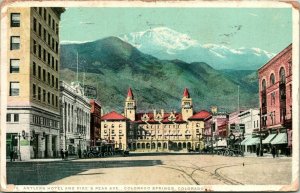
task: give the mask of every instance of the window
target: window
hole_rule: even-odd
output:
[[[19,82],[10,82],[10,94],[9,92],[10,96],[19,96]]]
[[[38,9],[39,15],[42,15],[42,8],[40,6]]]
[[[41,79],[41,68],[42,67],[38,66],[38,78]]]
[[[46,22],[47,18],[47,11],[48,10],[44,9],[44,19]]]
[[[54,49],[54,38],[52,38],[51,46],[52,45],[51,47],[53,51]]]
[[[51,37],[50,39],[50,34],[48,32],[48,44],[50,47]]]
[[[13,50],[18,50],[20,47],[20,36],[11,36],[11,42],[10,49]]]
[[[19,73],[19,66],[20,60],[18,59],[11,59],[10,62],[10,73]]]
[[[42,34],[42,27],[40,23],[39,23],[38,27],[39,26],[38,30],[38,34],[41,38]]]
[[[275,106],[275,92],[271,93],[271,104],[274,104]]]
[[[55,102],[56,100],[55,106],[58,107],[58,97],[56,95],[55,99],[56,98]]]
[[[11,13],[11,27],[20,27],[20,13]]]
[[[40,44],[39,46],[38,44],[38,57],[41,58],[41,49],[42,49]]]
[[[38,100],[41,100],[41,87],[38,87]]]
[[[51,86],[54,87],[54,75],[52,75],[52,82]]]
[[[36,98],[36,86],[37,85],[33,84],[33,98]]]
[[[46,59],[46,51],[47,50],[43,49],[43,60],[45,63]]]
[[[11,114],[9,112],[6,116],[6,120],[7,122],[11,122]]]
[[[46,100],[46,90],[43,89],[43,102],[47,101]]]
[[[43,71],[43,81],[46,82],[46,72],[44,68]]]
[[[57,54],[58,52],[58,42],[54,43],[56,44],[55,50]]]
[[[48,59],[47,57],[48,62],[47,60],[48,65],[50,65],[50,59],[51,61],[50,53],[48,53]]]
[[[36,64],[37,63],[33,62],[33,75],[36,76]]]
[[[275,77],[273,73],[272,73],[270,77],[270,81],[271,85],[274,85],[275,83]]]
[[[43,39],[46,43],[47,37],[47,32],[45,28],[43,30]]]
[[[113,130],[111,130],[111,134],[114,134],[116,132]]]
[[[52,29],[55,30],[55,22],[53,18],[52,21]]]
[[[283,67],[280,69],[279,76],[280,74],[280,81],[281,83],[285,83],[285,71]]]
[[[265,78],[262,82],[262,90],[265,91],[266,89],[266,83]]]
[[[37,22],[36,18],[33,18],[33,29],[36,33],[37,29]]]
[[[254,120],[254,128],[256,128],[256,125]]]
[[[48,83],[50,86],[50,73],[48,71]]]
[[[33,52],[36,56],[37,52],[37,45],[35,40],[33,40]]]
[[[54,57],[52,55],[52,67],[54,70],[54,64],[55,60],[54,62]]]
[[[56,33],[58,36],[59,32],[59,28],[57,22],[56,24]]]
[[[53,107],[54,105],[54,94],[52,94],[52,99],[51,97]]]
[[[55,70],[58,71],[58,60],[56,60]]]
[[[56,78],[56,89],[58,89],[58,78]]]
[[[19,122],[19,114],[14,114],[14,122]]]
[[[48,25],[51,26],[51,15],[49,13],[48,18]]]
[[[47,95],[48,103],[49,105],[50,103],[50,92],[48,92],[48,97]]]

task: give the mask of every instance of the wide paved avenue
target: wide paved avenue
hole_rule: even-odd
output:
[[[228,157],[213,155],[183,154],[179,155],[154,155],[136,154],[125,157],[117,157],[73,160],[69,161],[17,162],[7,163],[7,175],[9,184],[26,185],[45,185],[45,184],[58,185],[148,185],[225,185],[223,184],[234,185],[252,184],[261,185],[273,184],[279,185],[290,184],[291,180],[292,161],[290,157],[271,158],[267,157],[260,158],[254,157]]]

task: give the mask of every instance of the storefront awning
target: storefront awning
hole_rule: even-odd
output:
[[[286,144],[287,142],[287,134],[285,133],[279,133],[271,142],[271,144]]]
[[[260,138],[258,137],[254,138],[252,138],[246,141],[245,144],[246,145],[255,145],[260,143]]]
[[[251,136],[247,136],[241,143],[241,145],[245,145],[246,142],[252,138]]]
[[[262,141],[263,144],[266,144],[271,143],[271,142],[275,137],[277,134],[270,134],[267,138]]]

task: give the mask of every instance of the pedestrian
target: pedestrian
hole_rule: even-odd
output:
[[[81,149],[78,149],[78,154],[79,158],[82,158],[81,151]]]
[[[62,148],[60,152],[62,160],[64,160],[64,152]]]
[[[66,150],[65,153],[65,158],[67,161],[68,157],[68,150]]]
[[[259,155],[259,147],[256,148],[256,154],[258,158]]]
[[[276,150],[274,146],[273,146],[271,150],[271,155],[272,153],[273,158],[275,158]]]
[[[12,149],[10,152],[10,162],[14,161],[14,151]]]

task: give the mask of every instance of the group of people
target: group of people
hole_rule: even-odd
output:
[[[62,148],[60,152],[62,160],[67,160],[68,158],[68,150],[65,150],[65,152]]]

